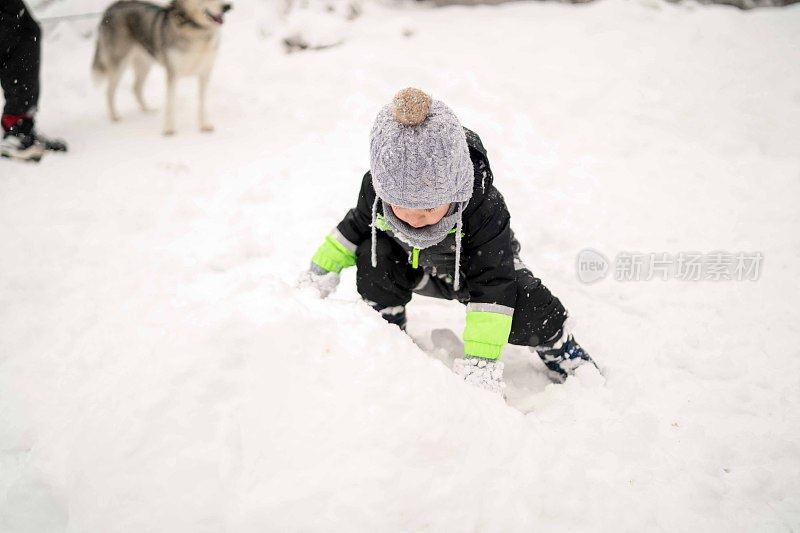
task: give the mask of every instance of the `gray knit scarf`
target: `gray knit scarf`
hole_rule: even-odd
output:
[[[415,228],[404,222],[397,217],[389,205],[376,196],[372,209],[371,262],[373,267],[377,267],[376,236],[377,207],[379,200],[382,205],[384,218],[394,234],[398,239],[415,248],[425,249],[442,242],[455,226],[456,230],[455,236],[456,248],[454,283],[454,289],[458,291],[460,283],[460,264],[463,218],[463,210],[468,202],[460,202],[456,204],[452,204],[446,215],[437,223],[419,228]]]

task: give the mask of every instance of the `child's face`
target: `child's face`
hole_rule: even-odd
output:
[[[429,209],[416,209],[404,208],[392,205],[391,206],[392,211],[399,219],[413,227],[418,228],[438,223],[448,212],[450,204],[448,203]]]

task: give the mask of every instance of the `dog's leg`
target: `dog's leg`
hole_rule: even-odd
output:
[[[176,73],[167,67],[167,96],[166,103],[165,124],[163,134],[169,136],[175,134],[175,96],[177,77]]]
[[[209,72],[204,72],[199,75],[199,118],[200,130],[203,132],[213,132],[214,128],[212,124],[208,121],[207,116],[206,104],[207,96],[207,91],[209,79]]]
[[[118,65],[109,71],[108,76],[106,92],[106,96],[109,115],[112,122],[116,122],[120,120],[120,117],[116,109],[115,102],[115,95],[122,74],[125,69]]]
[[[143,93],[144,85],[151,67],[151,61],[147,58],[138,53],[133,59],[133,66],[135,77],[133,91],[141,110],[144,112],[149,112],[153,110],[145,102]]]

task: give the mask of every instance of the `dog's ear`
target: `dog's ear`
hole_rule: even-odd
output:
[[[226,3],[222,5],[222,12],[225,13],[231,10],[233,6],[229,3]]]

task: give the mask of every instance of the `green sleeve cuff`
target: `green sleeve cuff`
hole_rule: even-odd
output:
[[[312,258],[312,263],[329,272],[339,273],[342,269],[356,265],[356,255],[347,248],[332,235],[328,235],[325,239]]]
[[[512,316],[500,313],[481,311],[468,311],[466,317],[466,324],[463,337],[465,355],[490,359],[497,359],[501,356],[503,347],[507,344],[511,330]]]

